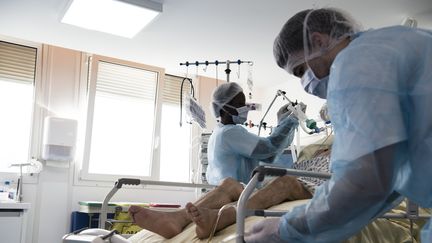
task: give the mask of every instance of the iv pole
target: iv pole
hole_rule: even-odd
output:
[[[217,60],[213,62],[206,61],[204,62],[194,61],[196,62],[190,62],[186,61],[185,63],[180,63],[180,67],[181,66],[185,65],[187,67],[191,65],[199,66],[200,65],[206,65],[206,66],[210,65],[214,65],[218,66],[220,64],[226,64],[226,67],[225,72],[227,76],[227,82],[231,81],[230,80],[230,72],[231,74],[230,64],[236,64],[241,65],[239,64],[245,63],[253,65],[253,62],[251,61],[243,61],[239,59],[240,60],[234,61],[230,61],[228,60],[224,62],[218,61]]]
[[[260,132],[262,127],[264,123],[264,120],[268,113],[270,109],[273,105],[276,99],[280,96],[286,92],[279,90],[278,90],[274,98],[267,109],[265,113],[260,121],[258,129],[258,136],[260,136]]]

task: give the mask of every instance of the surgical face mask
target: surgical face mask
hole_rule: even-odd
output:
[[[233,122],[236,124],[242,124],[246,122],[249,110],[250,110],[249,107],[245,106],[237,108],[236,109],[238,115],[232,115]]]
[[[304,73],[304,74],[302,78],[301,79],[301,83],[303,87],[306,92],[316,96],[323,99],[326,99],[327,95],[327,88],[329,77],[328,75],[322,79],[318,79],[310,68]]]
[[[234,106],[226,105],[236,110],[238,114],[236,115],[231,115],[232,117],[233,122],[236,124],[243,124],[245,123],[247,119],[248,113],[250,109],[248,106],[243,106],[238,108],[232,107]]]

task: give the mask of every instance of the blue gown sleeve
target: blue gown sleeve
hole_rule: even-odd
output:
[[[292,143],[294,136],[295,130],[299,124],[297,118],[293,116],[288,116],[282,120],[278,126],[273,130],[272,134],[265,139],[261,139],[252,153],[252,156],[258,156],[261,154],[265,154],[267,153],[272,155],[266,158],[261,158],[260,160],[267,163],[272,163],[280,153]]]
[[[298,207],[283,217],[279,229],[281,238],[289,242],[338,242],[348,238],[357,232],[369,222],[383,213],[394,207],[400,202],[402,198],[397,192],[393,191],[396,175],[394,165],[403,160],[404,154],[398,153],[404,145],[403,142],[380,149],[371,154],[366,155],[340,168],[336,168],[332,175],[332,178],[317,189],[311,201],[306,205]]]
[[[393,207],[400,201],[400,195],[394,191],[397,182],[397,172],[402,164],[407,160],[407,140],[403,103],[400,90],[404,85],[400,65],[404,65],[400,51],[387,46],[385,41],[375,40],[364,43],[356,39],[352,44],[339,54],[332,65],[328,93],[328,105],[335,131],[335,140],[332,148],[331,161],[332,178],[317,189],[313,198],[307,205],[299,207],[288,213],[282,218],[279,230],[281,237],[289,242],[337,242],[347,238],[355,233],[373,219]]]
[[[272,160],[287,147],[290,145],[293,139],[295,129],[298,125],[298,122],[296,118],[290,116],[281,121],[281,122],[273,131],[271,135],[267,137],[261,137],[249,132],[245,129],[235,129],[224,135],[224,143],[232,149],[232,151],[245,157],[258,160],[269,162]]]

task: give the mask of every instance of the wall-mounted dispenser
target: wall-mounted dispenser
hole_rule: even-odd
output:
[[[44,121],[43,145],[42,152],[42,159],[49,161],[71,161],[74,159],[77,134],[77,122],[76,120],[47,116]]]

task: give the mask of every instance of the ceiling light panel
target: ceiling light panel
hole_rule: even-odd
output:
[[[87,29],[99,31],[125,37],[130,38],[134,37],[139,32],[151,21],[157,16],[160,12],[139,6],[115,0],[73,0],[61,22],[64,23],[73,25]]]

